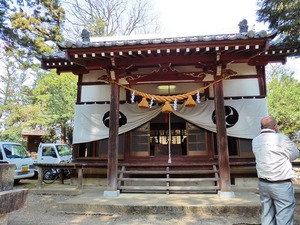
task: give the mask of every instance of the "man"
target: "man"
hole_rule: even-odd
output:
[[[292,161],[299,157],[299,152],[294,143],[285,135],[278,133],[279,129],[276,121],[273,117],[269,116],[261,119],[261,134],[253,139],[252,144],[253,150],[256,160],[256,168],[259,181],[259,190],[262,209],[261,214],[261,219],[262,225],[292,225],[294,216],[295,204],[294,190],[292,180],[294,177],[294,172],[292,168]]]

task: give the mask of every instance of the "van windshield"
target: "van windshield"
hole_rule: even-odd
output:
[[[2,146],[5,154],[7,158],[28,158],[30,157],[29,154],[26,149],[22,145],[12,144],[3,144]]]
[[[66,156],[71,155],[71,149],[69,145],[57,145],[58,154],[61,156]]]

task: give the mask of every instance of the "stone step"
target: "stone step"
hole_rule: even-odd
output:
[[[233,216],[231,215],[240,216],[257,217],[259,216],[260,206],[258,205],[249,205],[243,206],[239,205],[231,206],[222,205],[218,206],[201,205],[197,206],[193,205],[188,206],[178,205],[145,205],[141,204],[131,205],[123,205],[101,204],[75,203],[69,202],[63,202],[58,204],[57,210],[64,213],[73,214],[79,214],[102,215],[111,215],[118,214],[116,215],[133,214],[178,214],[186,215],[189,214],[197,215],[216,216]]]
[[[96,214],[100,215],[127,214],[187,214],[204,215],[221,216],[234,215],[238,217],[244,215],[250,217],[259,217],[260,207],[259,197],[255,190],[250,190],[235,191],[235,198],[223,198],[216,194],[160,194],[138,193],[122,193],[117,197],[103,197],[103,190],[95,189],[90,189],[89,190],[70,199],[63,201],[57,203],[57,210],[64,213],[73,214]]]

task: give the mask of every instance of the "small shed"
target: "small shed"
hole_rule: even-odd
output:
[[[48,134],[50,133],[46,130],[38,130],[34,129],[36,130],[22,130],[22,136],[26,141],[27,144],[26,149],[31,153],[36,153],[38,149],[39,144],[42,142],[43,142],[43,137],[50,135]]]

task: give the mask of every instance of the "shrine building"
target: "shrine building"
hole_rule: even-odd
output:
[[[116,196],[120,193],[202,193],[215,192],[222,196],[232,196],[232,185],[247,185],[247,180],[256,179],[255,161],[251,144],[252,139],[260,133],[260,120],[268,114],[266,99],[267,95],[265,67],[270,63],[285,63],[287,58],[298,54],[297,49],[272,43],[277,34],[269,34],[265,31],[256,32],[245,30],[232,34],[185,36],[145,35],[92,38],[85,29],[82,34],[82,40],[76,42],[66,41],[58,44],[60,52],[42,56],[42,69],[56,69],[57,74],[70,72],[78,76],[77,99],[75,106],[73,146],[73,162],[89,164],[90,168],[85,170],[83,175],[85,182],[93,180],[107,187],[105,194]]]

